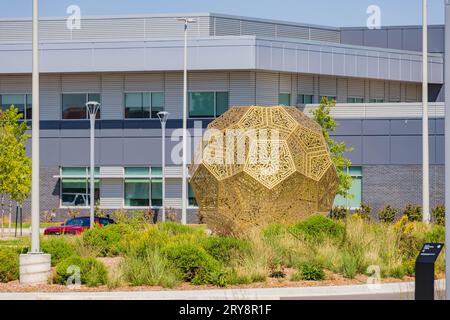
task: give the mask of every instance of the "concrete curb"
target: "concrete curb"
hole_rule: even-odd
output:
[[[40,292],[14,293],[0,293],[0,300],[269,300],[292,299],[319,299],[325,297],[331,299],[357,299],[362,297],[365,299],[370,296],[385,295],[395,295],[394,299],[412,299],[414,296],[414,282],[404,282],[402,283],[392,283],[376,285],[359,285],[315,287],[273,288],[239,289],[186,290],[144,291],[116,292],[66,292],[62,293]],[[437,290],[443,290],[445,287],[445,280],[436,280],[436,286]]]

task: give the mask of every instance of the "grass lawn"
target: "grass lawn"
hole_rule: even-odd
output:
[[[88,230],[80,236],[64,236],[42,237],[41,250],[52,254],[53,276],[53,286],[64,285],[71,274],[67,274],[67,268],[72,265],[80,266],[81,282],[88,287],[96,287],[111,290],[122,288],[144,287],[163,288],[183,288],[192,286],[239,287],[284,286],[320,284],[325,285],[364,283],[373,273],[374,268],[380,270],[381,281],[392,281],[411,280],[414,275],[414,261],[424,242],[444,242],[444,227],[439,225],[425,225],[419,222],[411,222],[405,217],[394,223],[371,222],[359,217],[349,217],[339,221],[315,215],[302,222],[291,225],[270,225],[262,230],[249,232],[240,238],[225,237],[216,235],[208,235],[204,226],[194,225],[185,226],[172,222],[153,224],[136,221]],[[0,256],[17,257],[20,250],[29,245],[28,237],[7,241],[0,241]],[[18,265],[16,273],[6,273],[0,260],[0,282],[15,282],[18,276]],[[437,263],[438,276],[444,269],[444,258],[442,254]]]

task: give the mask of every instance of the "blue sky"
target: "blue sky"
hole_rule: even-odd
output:
[[[275,19],[333,26],[365,26],[367,17],[366,9],[370,5],[378,5],[381,9],[381,25],[408,25],[421,23],[421,6],[422,0],[94,0],[40,0],[40,6],[41,16],[66,16],[66,8],[73,4],[80,6],[82,15],[110,15],[133,14],[210,12],[232,14],[254,17]],[[27,17],[31,15],[31,6],[32,0],[1,0],[0,5],[0,18],[13,17]],[[429,0],[429,24],[444,24],[443,0]]]

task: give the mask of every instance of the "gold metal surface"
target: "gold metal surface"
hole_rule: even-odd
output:
[[[265,107],[252,106],[250,107],[234,107],[209,124],[208,129],[195,153],[194,162],[190,167],[191,184],[198,204],[201,220],[213,231],[220,234],[241,236],[250,228],[259,228],[271,223],[295,223],[314,213],[329,213],[338,187],[337,174],[319,125],[296,108],[283,106]]]

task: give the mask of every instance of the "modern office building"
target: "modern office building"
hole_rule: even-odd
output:
[[[296,106],[308,112],[323,96],[335,98],[338,106],[332,111],[339,123],[339,129],[333,135],[335,139],[344,141],[355,150],[348,155],[353,162],[349,171],[354,177],[351,200],[339,199],[335,202],[357,208],[362,200],[377,209],[387,204],[402,208],[408,202],[421,205],[422,188],[421,101],[422,97],[421,26],[386,27],[376,30],[364,28],[339,28],[217,14],[189,14],[197,21],[188,28],[189,44],[189,127],[193,129],[195,121],[200,121],[203,128],[231,106],[256,105],[268,106],[281,104]],[[41,62],[41,141],[41,210],[56,209],[62,215],[70,208],[86,209],[88,199],[89,126],[84,105],[87,100],[96,100],[102,103],[96,131],[96,197],[101,208],[111,210],[118,209],[161,208],[161,126],[156,114],[161,110],[169,111],[170,116],[167,126],[167,207],[181,208],[181,167],[172,161],[171,151],[180,141],[171,141],[171,133],[182,126],[183,80],[183,24],[176,20],[179,14],[167,15],[96,17],[82,18],[80,29],[67,29],[66,18],[44,18],[40,20]],[[0,102],[3,109],[13,104],[22,110],[26,119],[31,118],[31,20],[1,19],[0,24]],[[444,26],[429,26],[430,172],[431,206],[444,202]],[[197,222],[194,196],[189,192],[189,222]],[[26,204],[24,213],[30,212]]]

